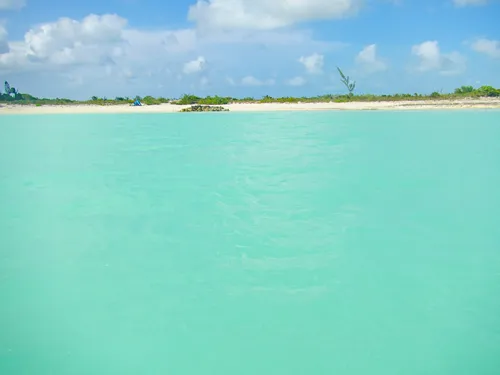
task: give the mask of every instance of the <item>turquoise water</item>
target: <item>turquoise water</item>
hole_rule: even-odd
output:
[[[500,363],[500,111],[452,112],[340,112],[220,114],[0,116],[0,375],[154,375],[159,374],[208,375],[295,375],[318,374],[353,375],[499,375]]]

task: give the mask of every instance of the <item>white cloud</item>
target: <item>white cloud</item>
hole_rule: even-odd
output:
[[[495,40],[483,39],[479,39],[477,40],[471,44],[471,47],[474,51],[485,54],[491,57],[496,58],[500,58],[500,41]]]
[[[381,59],[377,55],[377,48],[376,44],[372,44],[367,46],[357,54],[355,61],[357,65],[361,67],[364,72],[369,73],[373,73],[383,71],[387,69],[387,64]]]
[[[412,53],[420,60],[416,70],[423,72],[436,71],[443,75],[450,75],[463,73],[466,67],[465,58],[457,52],[453,52],[445,54],[441,53],[439,46],[437,41],[427,41],[412,47]]]
[[[129,27],[127,20],[117,15],[105,14],[101,15],[90,15],[81,19],[62,18],[32,26],[20,40],[10,40],[4,27],[0,27],[0,75],[7,75],[16,87],[37,96],[83,98],[95,95],[117,96],[130,95],[181,95],[188,85],[195,84],[195,90],[201,89],[200,80],[204,75],[210,79],[209,86],[221,92],[232,85],[236,91],[242,84],[266,87],[277,83],[272,79],[250,79],[226,81],[226,77],[236,77],[244,72],[268,71],[277,72],[284,68],[283,62],[293,60],[311,50],[316,51],[317,55],[338,49],[340,44],[315,40],[311,31],[294,29],[253,31],[237,30],[227,34],[201,34],[195,29],[167,30],[142,30]],[[208,62],[217,62],[210,69],[210,75],[194,74]],[[156,89],[162,84],[165,91]]]
[[[483,5],[487,4],[489,0],[453,0],[453,2],[457,7],[474,6]]]
[[[222,30],[245,29],[258,30],[269,30],[315,20],[338,19],[354,15],[358,12],[363,4],[363,0],[244,0],[198,0],[196,4],[190,7],[188,15],[189,20],[196,22],[201,29]]]
[[[309,74],[321,74],[323,71],[324,60],[324,56],[316,53],[313,54],[309,56],[304,56],[300,57],[298,61],[302,64],[303,64],[306,70]]]
[[[178,53],[194,50],[197,43],[196,31],[189,29],[180,29],[180,30],[157,32],[148,32],[136,30],[125,30],[124,35],[125,39],[130,40],[131,34],[135,34],[137,39],[142,39],[144,43],[153,42],[156,46],[158,36],[161,36],[161,45],[170,53]]]
[[[200,56],[196,59],[188,62],[184,64],[183,71],[183,73],[188,75],[191,74],[198,73],[206,69],[207,64],[206,59],[202,56]]]
[[[0,60],[0,67],[18,69],[24,68],[38,64],[47,69],[51,66],[65,65],[100,64],[113,63],[113,58],[120,57],[123,53],[122,48],[126,45],[122,34],[127,21],[116,15],[107,15],[99,16],[91,14],[80,21],[73,20],[68,18],[61,18],[56,22],[42,24],[26,33],[23,42],[10,43],[11,50],[8,54],[4,54]]]
[[[275,83],[274,79],[270,79],[263,81],[258,79],[252,76],[246,76],[241,80],[241,84],[245,86],[267,86],[274,85]]]
[[[306,81],[303,77],[299,76],[297,76],[286,81],[286,84],[290,86],[303,86],[306,82]]]
[[[53,54],[68,49],[72,51],[80,47],[91,46],[108,46],[123,41],[122,36],[122,32],[127,23],[125,19],[113,14],[99,16],[92,14],[80,21],[76,21],[68,18],[60,18],[57,22],[53,23],[44,24],[35,29],[28,31],[25,36],[25,41],[30,54],[42,59],[48,58]]]
[[[0,10],[13,10],[20,9],[26,5],[26,1],[24,0],[0,0]]]
[[[152,67],[158,69],[166,69],[166,60],[173,62],[183,59],[184,54],[195,49],[197,43],[195,30],[188,30],[143,31],[132,29],[127,29],[127,20],[116,15],[110,14],[97,16],[92,14],[80,20],[61,18],[57,21],[41,24],[27,31],[22,41],[9,42],[10,52],[0,55],[0,70],[19,71],[61,71],[63,65],[67,69],[74,68],[93,67],[91,73],[96,73],[95,65],[106,67],[110,76],[114,70],[110,66],[121,65],[133,65],[146,66],[149,71]],[[0,37],[0,45],[5,51],[5,44],[1,42],[6,37]],[[154,53],[155,59],[150,59]],[[4,28],[0,35],[5,33]]]
[[[17,43],[8,43],[7,52],[0,54],[0,71],[4,70],[19,69],[24,67],[26,61],[25,56],[25,48],[24,43]]]

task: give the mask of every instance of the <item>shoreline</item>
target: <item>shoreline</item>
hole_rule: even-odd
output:
[[[221,106],[232,112],[263,112],[286,111],[342,111],[379,110],[447,110],[474,109],[500,109],[500,98],[485,98],[469,99],[443,100],[401,101],[357,102],[346,102],[340,103],[332,102],[310,103],[235,103]],[[178,113],[184,108],[190,107],[190,105],[163,104],[135,107],[127,104],[109,105],[105,106],[88,104],[42,105],[44,106],[9,104],[0,104],[0,115],[55,114],[97,114],[104,113],[115,114],[138,113]]]

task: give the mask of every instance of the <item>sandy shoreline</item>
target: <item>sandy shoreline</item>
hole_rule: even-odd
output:
[[[227,108],[232,112],[286,111],[342,110],[413,110],[484,109],[500,109],[500,98],[480,98],[478,99],[443,100],[376,102],[320,103],[264,103],[246,104],[242,103],[225,105],[223,107]],[[178,112],[182,109],[189,106],[166,104],[137,107],[126,105],[111,105],[107,106],[78,104],[60,105],[47,105],[43,106],[0,104],[0,115],[17,114],[66,114],[133,113],[171,113]]]

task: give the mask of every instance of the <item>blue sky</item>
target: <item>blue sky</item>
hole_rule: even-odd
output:
[[[44,97],[67,97],[83,99],[93,95],[110,97],[144,95],[176,97],[188,92],[200,95],[262,96],[311,95],[345,92],[336,70],[337,65],[357,81],[357,93],[378,93],[450,91],[461,85],[492,85],[500,88],[500,0],[188,0],[166,1],[154,0],[119,0],[72,2],[57,0],[0,0],[0,80],[7,80],[21,91]]]

